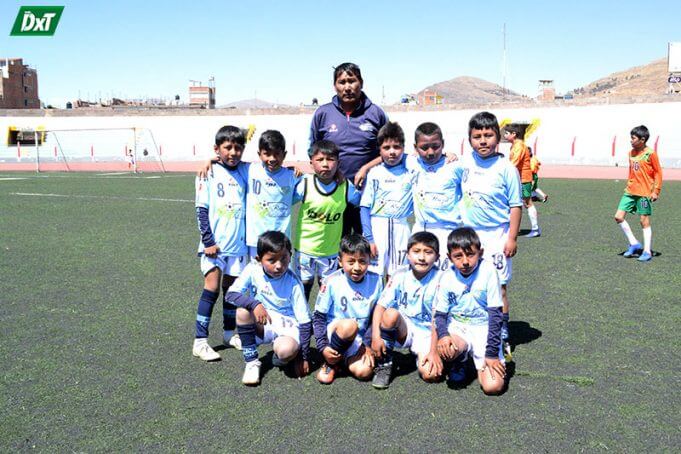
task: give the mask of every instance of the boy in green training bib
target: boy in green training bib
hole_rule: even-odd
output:
[[[343,214],[348,203],[358,206],[361,194],[352,183],[346,180],[338,170],[339,158],[339,149],[332,141],[321,140],[313,144],[309,153],[314,174],[306,175],[298,184],[296,192],[303,195],[299,209],[294,238],[294,259],[295,269],[304,285],[306,298],[309,299],[315,277],[321,282],[324,278],[335,271],[338,266],[338,252],[343,226]]]

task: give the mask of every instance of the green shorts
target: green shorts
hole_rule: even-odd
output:
[[[538,185],[538,174],[534,173],[536,174],[533,174],[533,179],[532,183],[531,190],[534,191],[537,189]]]
[[[532,194],[532,182],[528,182],[526,183],[522,183],[522,198],[524,199],[531,198]]]
[[[618,209],[629,213],[648,216],[652,215],[652,203],[649,197],[639,196],[624,194],[621,199],[619,204]]]

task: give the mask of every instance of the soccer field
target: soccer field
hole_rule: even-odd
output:
[[[655,257],[649,264],[621,257],[626,240],[612,218],[624,186],[624,181],[541,180],[550,202],[537,205],[543,237],[520,240],[510,291],[512,340],[515,346],[509,389],[502,396],[485,397],[476,381],[460,390],[420,381],[412,358],[398,354],[398,370],[389,390],[375,391],[370,384],[343,377],[329,386],[321,386],[312,375],[298,381],[271,367],[268,346],[261,347],[264,375],[261,386],[249,389],[240,383],[244,363],[239,351],[220,349],[223,361],[207,364],[191,356],[195,314],[202,281],[195,252],[199,237],[194,214],[194,183],[191,175],[0,174],[0,315],[2,322],[0,401],[0,451],[90,452],[95,451],[287,451],[357,452],[398,451],[466,452],[478,450],[545,452],[568,451],[678,451],[681,447],[681,380],[679,328],[681,321],[681,182],[666,182],[652,218]],[[219,303],[214,310],[210,341],[213,346],[221,344],[221,311]],[[642,238],[637,220],[628,218],[637,237]]]

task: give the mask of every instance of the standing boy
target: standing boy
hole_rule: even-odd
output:
[[[332,141],[321,140],[313,144],[309,153],[314,175],[305,175],[298,185],[296,191],[302,198],[295,230],[294,242],[295,254],[294,259],[295,267],[304,285],[306,298],[308,300],[316,276],[321,286],[321,281],[337,269],[338,257],[338,247],[343,229],[343,215],[348,203],[358,207],[361,194],[338,170],[339,158],[339,149]]]
[[[201,269],[204,276],[204,288],[199,300],[196,321],[196,332],[192,354],[208,362],[221,358],[207,342],[209,326],[214,305],[219,295],[221,281],[224,292],[245,267],[247,250],[245,244],[245,205],[247,182],[248,164],[242,163],[241,159],[246,140],[243,130],[233,126],[224,126],[216,133],[214,149],[220,161],[212,164],[206,178],[196,178],[196,214],[201,237],[198,254],[201,259]],[[232,336],[235,325],[235,317],[236,307],[223,300],[223,339],[226,344],[240,348],[238,336]]]
[[[538,216],[536,208],[532,201],[532,187],[533,179],[531,167],[531,158],[529,150],[524,141],[526,126],[512,122],[504,127],[504,138],[511,143],[510,158],[511,162],[517,169],[520,176],[522,187],[522,196],[523,204],[527,210],[531,226],[531,231],[525,236],[528,238],[540,237],[541,233],[538,223]]]
[[[406,256],[406,247],[410,233],[408,218],[413,212],[412,187],[413,172],[408,169],[404,161],[404,132],[397,123],[389,122],[379,130],[377,138],[382,163],[369,171],[360,204],[363,235],[371,245],[372,263],[372,270],[380,275],[391,275],[395,268],[403,263]]]
[[[652,257],[651,247],[652,243],[652,231],[649,218],[652,214],[652,203],[658,199],[662,185],[662,172],[657,153],[646,145],[650,135],[646,126],[640,125],[630,131],[632,149],[629,155],[629,179],[615,215],[615,219],[622,229],[630,245],[623,256],[628,258],[640,254],[638,260],[644,262],[650,261]],[[642,247],[633,234],[629,225],[625,219],[626,213],[639,214],[643,233],[644,243]]]

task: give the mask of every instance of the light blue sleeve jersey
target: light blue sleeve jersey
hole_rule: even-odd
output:
[[[461,198],[461,189],[460,174],[457,170],[458,162],[447,163],[444,154],[437,163],[431,165],[424,162],[420,157],[409,154],[406,158],[406,165],[414,174],[413,197],[415,222],[427,228],[429,224],[441,228],[454,229],[461,226],[461,216],[459,210],[458,203]]]
[[[267,311],[274,311],[282,315],[295,318],[300,325],[311,321],[308,305],[304,294],[304,290],[301,282],[295,274],[289,269],[285,274],[278,278],[272,278],[265,273],[260,263],[250,262],[227,291],[243,293],[249,292],[251,297],[262,303]]]
[[[371,169],[368,174],[361,199],[360,206],[370,208],[371,216],[396,219],[409,217],[413,212],[412,187],[413,172],[406,168],[404,157],[401,163],[392,167],[388,167],[383,163]]]
[[[402,266],[390,278],[379,300],[378,304],[386,308],[393,308],[398,310],[402,316],[411,320],[413,324],[422,329],[430,330],[433,318],[433,310],[441,272],[434,266],[420,281],[414,276],[410,266]]]
[[[196,178],[195,184],[196,188],[195,206],[208,209],[209,222],[216,244],[223,256],[240,256],[247,253],[245,241],[245,223],[247,182],[246,177],[249,165],[245,163],[239,163],[235,169],[230,169],[219,163],[213,163],[206,179]],[[202,253],[204,249],[203,243],[199,242],[198,253]]]
[[[459,171],[461,175],[462,198],[459,203],[463,224],[475,228],[492,229],[510,223],[510,208],[522,206],[520,177],[517,170],[505,156],[498,155],[485,159],[479,157],[474,151],[463,157]]]
[[[373,308],[380,296],[383,286],[381,278],[378,274],[368,271],[361,282],[354,282],[341,270],[336,271],[327,277],[319,292],[315,306],[315,311],[327,314],[327,325],[338,319],[354,319],[358,322],[360,336],[364,336],[369,324],[370,318]]]
[[[267,231],[273,230],[283,232],[290,238],[290,226],[291,208],[296,200],[296,187],[298,180],[291,169],[283,168],[272,174],[260,163],[255,163],[250,166],[248,182],[246,221],[246,244],[253,247],[257,245],[258,236]]]
[[[362,192],[358,190],[353,183],[349,180],[347,180],[348,185],[347,198],[347,202],[355,206],[360,206],[361,196],[362,198]]]
[[[488,261],[481,259],[477,268],[468,276],[464,276],[452,266],[442,274],[435,302],[435,311],[447,313],[454,319],[463,323],[475,325],[488,325],[488,308],[495,307],[502,307],[501,287],[496,268]]]

